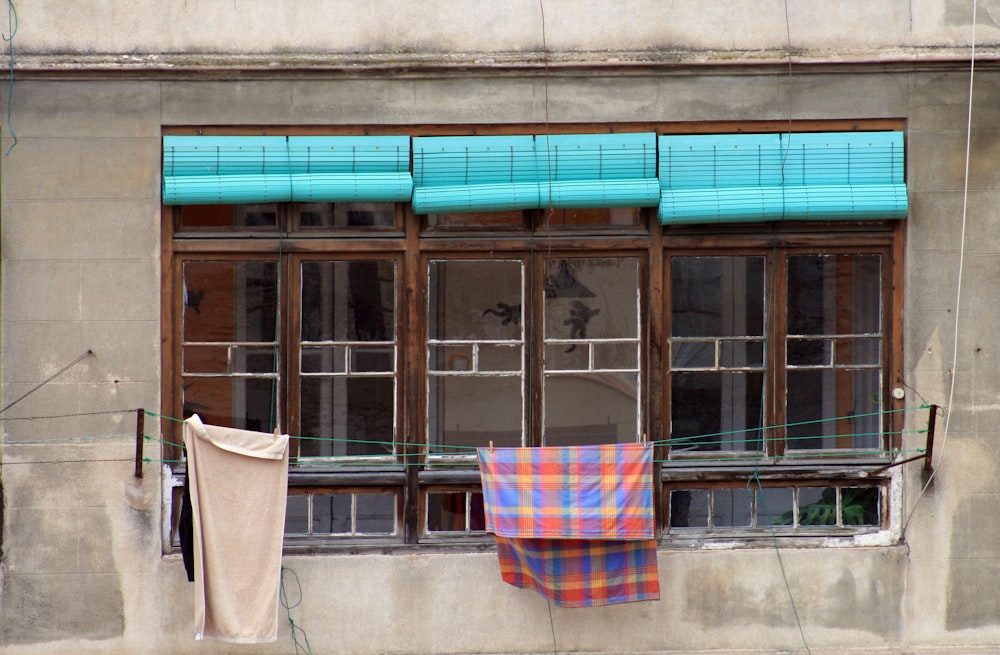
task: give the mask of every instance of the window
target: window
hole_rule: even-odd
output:
[[[199,413],[205,422],[268,432],[278,427],[293,436],[285,545],[307,549],[456,543],[487,545],[475,449],[484,446],[557,446],[644,441],[655,443],[662,538],[667,541],[740,536],[841,536],[880,530],[887,523],[887,474],[877,474],[898,444],[901,419],[889,391],[899,378],[899,223],[883,220],[842,223],[786,222],[709,226],[661,225],[653,207],[509,209],[418,214],[401,202],[285,202],[165,206],[167,300],[164,306],[164,413],[172,417]]]
[[[888,251],[863,252],[776,247],[768,251],[727,255],[673,254],[669,256],[670,295],[669,312],[671,451],[673,455],[719,453],[734,456],[814,457],[832,453],[857,455],[885,450],[883,420],[885,334],[884,265]]]

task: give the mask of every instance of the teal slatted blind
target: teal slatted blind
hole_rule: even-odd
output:
[[[596,134],[584,135],[480,137],[418,137],[413,139],[414,211],[419,214],[476,211],[500,211],[549,207],[584,208],[655,206],[660,198],[656,177],[655,134],[638,134]]]
[[[904,176],[904,145],[902,132],[846,132],[842,133],[804,133],[669,136],[660,136],[658,172],[661,196],[658,214],[663,224],[681,224],[791,220],[867,220],[904,218],[907,211],[907,193]]]
[[[165,136],[163,140],[163,204],[211,204],[301,201],[306,202],[323,202],[408,201],[412,194],[412,180],[409,170],[409,137],[309,137]]]

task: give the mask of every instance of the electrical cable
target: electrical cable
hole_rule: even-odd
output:
[[[13,0],[8,0],[8,16],[10,32],[9,36],[3,34],[3,40],[8,42],[9,46],[9,72],[8,93],[6,113],[7,115],[7,127],[13,140],[12,143],[5,153],[7,157],[17,143],[17,137],[12,126],[12,105],[14,89],[14,84],[15,58],[13,44],[13,39],[17,29],[17,15]]]
[[[960,338],[959,334],[966,240],[969,181],[973,103],[976,52],[977,0],[972,1],[972,26],[968,89],[968,99],[962,209],[960,227],[959,258],[957,272],[952,358],[948,393],[944,411],[944,421],[938,449],[938,466],[933,468],[921,488],[901,528],[901,535],[905,536],[907,527],[915,512],[917,507],[943,464],[951,417],[953,413],[956,382],[956,373]]]
[[[762,484],[759,475],[756,470],[747,483],[747,489],[752,501],[755,496],[760,499],[762,509],[770,530],[776,556],[795,620],[803,645],[807,653],[811,655],[811,651],[805,635],[804,630],[791,588],[779,546],[777,535],[768,510]],[[757,492],[755,495],[751,486],[755,481],[757,485]]]
[[[25,398],[61,375],[87,357],[94,356],[93,350],[88,349],[85,353],[68,364],[59,370],[1,409],[0,409],[1,414]]]

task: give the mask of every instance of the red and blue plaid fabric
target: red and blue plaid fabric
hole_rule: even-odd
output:
[[[629,602],[660,599],[659,589],[656,542],[652,540],[642,541],[563,540],[527,539],[496,537],[502,579],[507,583],[520,588],[531,589],[560,606],[569,608],[598,606]]]
[[[478,450],[487,531],[496,535],[502,578],[511,585],[532,589],[563,607],[583,607],[659,598],[655,534],[655,518],[652,500],[652,449],[642,444],[613,444],[591,446],[524,448],[482,448]]]
[[[479,448],[478,453],[482,479],[487,531],[499,536],[530,538],[620,539],[651,539],[655,537],[655,524],[652,497],[652,449],[643,443],[566,447],[512,448]]]

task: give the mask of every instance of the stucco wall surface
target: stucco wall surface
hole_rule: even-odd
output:
[[[964,47],[971,41],[972,4],[959,0],[822,0],[815,2],[785,2],[781,0],[749,0],[741,2],[695,3],[679,0],[626,0],[620,3],[597,0],[514,0],[507,2],[432,0],[411,3],[302,0],[275,3],[262,0],[186,0],[182,2],[103,0],[39,0],[16,4],[19,25],[18,50],[28,54],[63,54],[276,53],[440,53],[561,51],[676,51],[721,50],[874,51],[902,47]],[[1000,1],[980,0],[976,17],[980,43],[1000,43]]]
[[[894,471],[894,532],[881,546],[668,548],[660,551],[662,601],[588,610],[551,610],[537,595],[502,584],[492,552],[360,553],[285,557],[301,583],[301,602],[292,612],[316,653],[541,653],[545,652],[752,653],[810,650],[814,653],[989,653],[1000,644],[1000,480],[995,426],[1000,418],[1000,350],[993,335],[998,316],[995,282],[1000,272],[1000,76],[986,68],[976,75],[968,179],[965,175],[969,76],[962,69],[896,72],[858,67],[850,71],[743,75],[737,70],[710,75],[614,71],[573,75],[431,74],[418,78],[328,76],[320,79],[193,80],[123,80],[108,76],[20,80],[14,86],[12,122],[18,143],[4,130],[0,211],[2,382],[4,404],[25,397],[2,414],[3,554],[0,563],[0,644],[5,655],[104,653],[285,653],[294,651],[286,622],[275,645],[240,647],[194,642],[192,590],[178,555],[162,555],[161,529],[165,510],[158,464],[148,462],[142,482],[132,479],[134,407],[160,407],[160,140],[162,125],[287,125],[799,120],[892,118],[905,120],[911,209],[906,224],[904,376],[912,402],[952,403],[948,430],[939,446],[936,477],[924,493],[918,463]],[[52,28],[25,31],[37,43],[106,43],[79,25],[132,34],[136,42],[179,39],[178,49],[208,38],[209,10],[274,18],[275,7],[236,0],[216,3],[149,3],[150,24],[201,11],[190,35],[177,28],[167,37],[108,2],[102,13],[75,1],[38,14],[25,4],[21,27],[48,20]],[[914,44],[940,28],[954,3],[838,3],[859,31],[841,30],[841,39],[877,33],[871,12],[904,13]],[[607,18],[607,39],[627,29],[618,16]],[[738,38],[782,40],[773,27],[765,37],[745,28]],[[51,381],[47,379],[89,350],[93,353]],[[762,2],[747,5],[772,14],[783,6]],[[922,435],[912,434],[904,448],[922,447]],[[555,17],[570,4],[550,2]],[[150,418],[145,433],[157,434],[160,426]],[[685,20],[710,22],[711,11]],[[955,17],[955,40],[967,26]],[[695,36],[717,43],[705,27]],[[939,20],[925,24],[931,4]],[[303,34],[317,36],[303,18]]]

